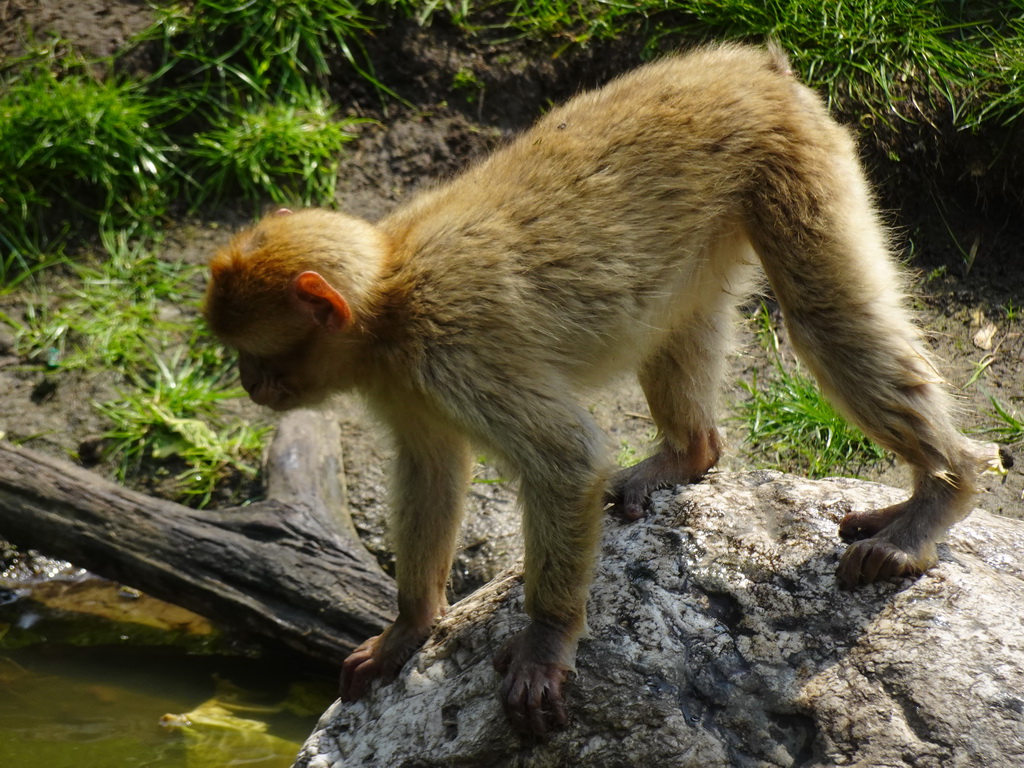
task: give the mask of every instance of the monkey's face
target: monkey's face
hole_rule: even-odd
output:
[[[269,309],[265,316],[255,318],[238,333],[215,333],[221,342],[237,351],[240,382],[254,403],[280,411],[319,405],[334,393],[352,386],[350,371],[356,368],[349,336],[345,331],[325,329],[305,315],[294,313],[286,317]]]
[[[312,334],[301,342],[283,352],[272,354],[261,353],[239,349],[238,364],[241,383],[253,402],[281,411],[318,405],[328,398],[339,386],[327,375],[331,368],[322,356],[316,335]]]
[[[275,410],[288,410],[297,399],[294,383],[289,380],[286,366],[282,365],[282,361],[271,358],[265,358],[240,351],[238,364],[241,384],[255,404],[267,406]]]

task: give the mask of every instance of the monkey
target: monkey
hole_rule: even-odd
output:
[[[936,562],[936,541],[969,511],[978,476],[993,450],[962,435],[954,424],[950,396],[906,308],[904,281],[849,132],[831,118],[822,99],[796,79],[782,50],[725,43],[663,58],[553,108],[530,129],[447,182],[418,193],[375,224],[323,208],[281,212],[238,234],[212,257],[204,313],[211,332],[238,351],[241,382],[254,402],[279,410],[320,404],[341,390],[360,391],[395,440],[391,524],[398,590],[398,618],[343,660],[341,698],[358,700],[375,679],[390,680],[428,636],[447,606],[446,593],[474,445],[499,458],[515,480],[523,516],[525,610],[530,621],[494,655],[503,708],[517,731],[543,736],[568,724],[565,692],[586,622],[586,602],[606,505],[630,521],[642,517],[652,490],[699,481],[719,461],[724,441],[714,422],[740,301],[753,289],[760,265],[782,309],[794,348],[839,411],[911,466],[913,486],[909,499],[886,509],[849,513],[838,530],[848,545],[837,566],[837,581],[846,587],[921,573]],[[636,372],[660,436],[651,456],[630,468],[613,473],[605,440],[580,399],[620,372]]]

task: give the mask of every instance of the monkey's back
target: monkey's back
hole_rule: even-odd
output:
[[[500,339],[510,340],[509,324],[515,324],[515,343],[535,350],[535,357],[571,371],[571,378],[588,385],[638,361],[681,314],[702,309],[705,299],[745,290],[753,255],[743,249],[714,247],[719,240],[741,238],[744,209],[759,172],[773,153],[792,152],[801,135],[810,133],[845,142],[845,134],[831,122],[821,102],[792,77],[782,54],[743,46],[722,46],[656,62],[558,106],[517,139],[448,184],[419,196],[382,221],[381,226],[399,246],[398,259],[408,265],[406,278],[415,282],[427,316],[431,293],[446,297],[439,329],[478,328],[501,327]]]

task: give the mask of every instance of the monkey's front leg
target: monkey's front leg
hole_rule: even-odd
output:
[[[422,645],[430,633],[433,622],[416,622],[405,619],[401,616],[380,635],[369,638],[354,650],[343,662],[339,690],[341,700],[348,702],[355,701],[362,697],[373,680],[379,678],[386,682],[394,679],[403,665]]]
[[[494,659],[495,668],[505,675],[500,690],[500,698],[511,723],[518,731],[544,737],[550,730],[563,728],[568,724],[563,687],[575,665],[577,642],[585,627],[585,607],[601,528],[604,476],[588,462],[577,471],[552,469],[552,476],[539,483],[524,476],[520,492],[524,509],[526,610],[531,619],[530,625],[507,642]]]
[[[452,562],[470,464],[468,446],[463,438],[438,424],[424,424],[414,417],[402,418],[403,429],[397,432],[398,451],[393,479],[392,534],[395,549],[399,612],[396,621],[380,635],[368,639],[343,662],[339,691],[343,700],[354,701],[361,697],[374,679],[391,680],[428,637],[437,619],[447,607],[446,588]]]

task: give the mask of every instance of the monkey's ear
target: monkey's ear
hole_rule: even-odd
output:
[[[294,296],[310,313],[319,326],[331,331],[341,330],[351,321],[351,310],[347,301],[329,282],[318,273],[313,271],[305,271],[295,277],[292,286]]]

